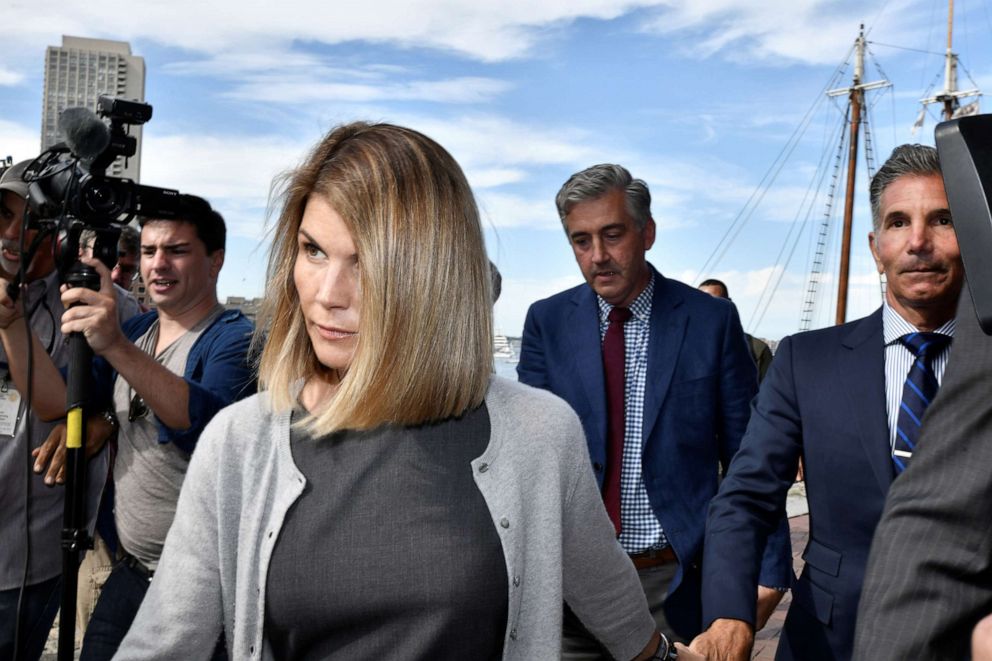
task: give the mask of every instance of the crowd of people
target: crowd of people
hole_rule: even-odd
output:
[[[516,382],[494,376],[492,308],[499,277],[488,260],[474,196],[458,163],[434,140],[406,127],[358,122],[333,128],[282,183],[258,325],[219,304],[216,289],[225,254],[225,222],[206,200],[186,194],[176,218],[141,218],[140,238],[125,231],[112,270],[84,249],[78,259],[100,275],[99,290],[61,287],[49,237],[32,257],[21,252],[39,232],[23,222],[30,195],[26,160],[0,178],[0,369],[0,658],[38,659],[59,606],[68,334],[80,332],[96,356],[87,411],[88,523],[95,542],[81,566],[77,625],[84,659],[749,659],[755,636],[788,591],[793,595],[776,655],[778,659],[965,659],[990,659],[992,599],[987,509],[988,464],[961,466],[969,457],[987,457],[992,413],[979,392],[992,354],[962,291],[964,274],[935,149],[913,144],[897,148],[872,179],[870,249],[886,285],[882,307],[865,319],[785,338],[775,351],[744,332],[725,283],[711,278],[696,287],[665,277],[645,256],[657,239],[648,186],[619,164],[593,165],[569,177],[554,199],[563,229],[585,283],[532,304],[526,316]],[[802,467],[810,511],[810,532],[802,574],[794,575],[785,499]],[[143,311],[127,290],[138,269],[153,308]],[[929,567],[933,576],[921,589],[907,567]],[[948,538],[964,529],[974,534],[962,549]],[[969,488],[948,489],[961,470]],[[904,637],[896,617],[915,621]]]

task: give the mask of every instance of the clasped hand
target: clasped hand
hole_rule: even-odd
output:
[[[66,309],[62,317],[61,330],[64,336],[76,331],[82,333],[95,354],[101,354],[125,339],[118,322],[116,295],[109,271],[103,263],[93,258],[81,257],[80,261],[94,268],[100,274],[100,290],[96,291],[81,287],[71,288],[63,284],[61,299]]]

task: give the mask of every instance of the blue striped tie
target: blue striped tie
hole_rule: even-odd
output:
[[[897,423],[897,432],[892,457],[897,474],[901,473],[907,466],[917,444],[925,411],[938,391],[938,382],[932,368],[934,359],[952,340],[949,336],[937,333],[916,332],[900,337],[899,341],[916,356],[905,381]]]

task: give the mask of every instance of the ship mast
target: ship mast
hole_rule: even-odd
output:
[[[855,45],[855,65],[852,86],[828,91],[827,95],[832,97],[845,95],[849,97],[850,136],[849,141],[847,179],[840,260],[838,275],[838,291],[835,323],[841,324],[846,322],[847,301],[849,281],[850,259],[858,146],[865,91],[890,86],[889,81],[885,80],[863,83],[865,46],[864,28],[862,24]]]
[[[921,102],[924,106],[939,103],[943,106],[943,117],[945,121],[953,118],[960,107],[960,99],[980,95],[980,90],[976,89],[962,90],[957,90],[957,78],[958,56],[952,51],[953,19],[953,0],[949,0],[947,35],[947,46],[945,54],[945,64],[944,87],[942,91],[934,96],[922,99]]]

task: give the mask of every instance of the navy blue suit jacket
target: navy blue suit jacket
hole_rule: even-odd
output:
[[[644,407],[642,452],[643,478],[652,507],[678,559],[679,568],[665,604],[667,620],[683,636],[692,637],[701,629],[700,564],[707,506],[718,489],[718,466],[726,467],[738,447],[747,423],[750,401],[756,390],[756,372],[734,305],[675,281],[666,279],[655,271]],[[533,304],[526,317],[518,370],[521,382],[551,391],[570,403],[582,421],[596,478],[602,488],[606,458],[607,413],[597,299],[593,289],[584,284]],[[787,587],[791,581],[791,555],[786,525],[769,545],[768,566],[761,584]]]
[[[809,542],[804,553],[805,566],[793,590],[793,599],[779,643],[777,659],[850,659],[856,615],[870,544],[894,475],[890,452],[885,396],[884,351],[881,309],[871,316],[836,327],[796,335],[782,340],[755,402],[745,437],[709,513],[704,559],[704,624],[721,616],[754,621],[753,592],[760,558],[754,550],[779,518],[802,455],[810,514]]]

